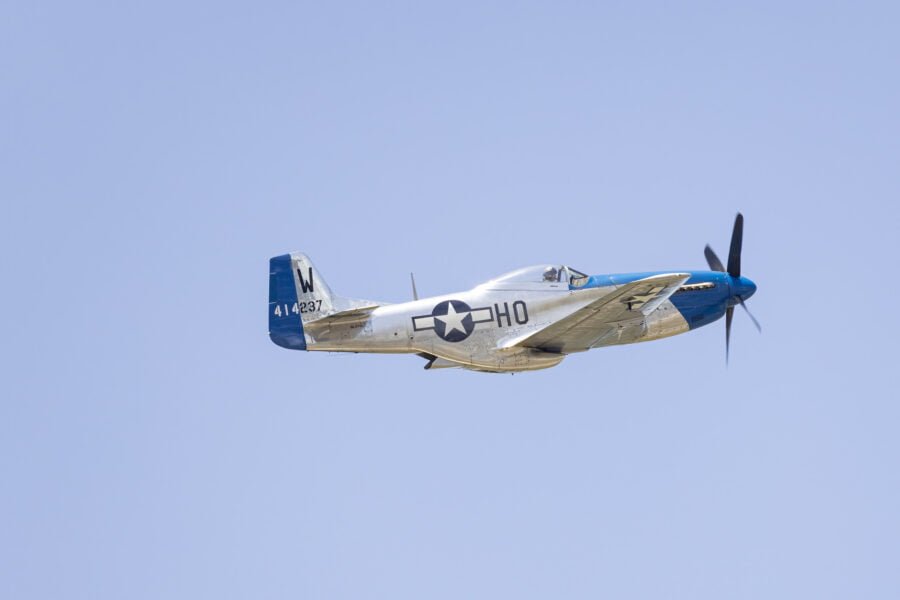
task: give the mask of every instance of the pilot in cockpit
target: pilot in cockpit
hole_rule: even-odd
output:
[[[543,274],[543,280],[546,282],[554,282],[558,281],[558,271],[555,267],[550,267],[546,268]]]

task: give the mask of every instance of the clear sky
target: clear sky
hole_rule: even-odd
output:
[[[896,379],[898,328],[897,241],[900,158],[900,11],[895,3],[496,3],[226,3],[8,2],[0,10],[0,247],[3,267],[0,429],[0,596],[7,598],[293,598],[314,599],[605,598],[900,598],[900,415]],[[267,259],[294,249],[309,253],[336,293],[393,302],[410,298],[408,272],[415,271],[422,296],[456,291],[518,266],[559,260],[589,273],[705,267],[705,242],[724,256],[737,210],[746,215],[743,269],[760,287],[750,304],[765,329],[759,336],[741,311],[735,315],[731,367],[724,365],[724,322],[664,341],[579,354],[548,371],[513,376],[425,370],[419,357],[312,354],[281,350],[266,338]]]

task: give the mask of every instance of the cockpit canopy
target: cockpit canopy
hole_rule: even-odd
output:
[[[502,275],[487,282],[489,284],[537,284],[541,283],[558,285],[562,283],[575,287],[581,287],[587,283],[588,278],[586,274],[564,265],[554,264],[546,264],[544,265],[536,265],[519,269]]]

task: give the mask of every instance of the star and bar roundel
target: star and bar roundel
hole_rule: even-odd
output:
[[[478,323],[490,322],[494,320],[492,307],[472,308],[464,302],[457,300],[446,300],[437,304],[430,315],[416,316],[412,318],[414,332],[433,329],[440,338],[448,342],[460,342],[469,337]]]

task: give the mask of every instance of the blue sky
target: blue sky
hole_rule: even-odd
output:
[[[4,6],[0,23],[0,135],[3,370],[0,410],[0,595],[12,598],[599,598],[896,598],[900,592],[900,449],[895,369],[898,328],[896,279],[900,62],[896,6],[889,3],[654,4],[518,3],[427,4],[35,3]],[[726,371],[722,322],[669,340],[572,356],[554,370],[509,376],[424,371],[418,357],[313,354],[282,351],[266,337],[267,259],[293,249],[308,252],[336,292],[391,302],[410,298],[408,272],[416,272],[420,295],[453,292],[522,265],[559,260],[588,273],[704,267],[705,242],[725,256],[735,211],[746,216],[743,271],[760,286],[750,305],[765,328],[762,336],[739,311]]]

